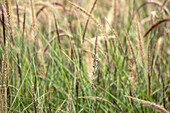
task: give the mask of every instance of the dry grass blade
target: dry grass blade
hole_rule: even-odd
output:
[[[111,102],[103,98],[99,97],[88,96],[86,97],[79,97],[77,98],[81,98],[94,99],[101,100],[106,102],[112,106],[114,110],[116,110],[117,112],[117,110]]]
[[[47,7],[45,6],[41,7],[36,13],[36,17],[37,19],[39,15],[41,11],[42,11]]]
[[[144,35],[145,38],[149,33],[150,32],[156,27],[160,24],[165,22],[170,21],[170,16],[167,17],[162,19],[159,19],[159,20],[152,24],[153,25],[149,27],[149,28]]]
[[[56,36],[50,40],[48,45],[46,45],[43,51],[43,54],[45,54],[49,47],[52,42],[57,38],[58,38],[58,36]],[[63,33],[59,34],[58,34],[60,38],[61,37],[66,36],[70,38],[71,38],[72,41],[73,37],[71,35]]]
[[[42,11],[47,7],[50,6],[48,7],[52,7],[49,5],[53,4],[51,5],[57,5],[62,7],[64,11],[68,11],[70,9],[66,9],[65,5],[61,3],[57,2],[53,2],[50,4],[42,2],[36,2],[35,5],[43,5],[36,13],[36,17],[38,17],[38,16],[41,12]]]
[[[99,25],[98,21],[89,13],[84,9],[81,7],[72,2],[68,0],[65,0],[68,2],[72,5],[79,9],[81,11],[88,16],[98,25]]]
[[[55,14],[54,15],[55,27],[58,40],[60,52],[61,52],[61,44],[59,32],[58,25]]]
[[[87,26],[89,22],[90,18],[90,16],[89,16],[86,22],[85,27],[83,34],[83,37],[82,38],[84,43],[85,33],[86,35]],[[94,1],[96,2],[94,2],[92,7],[90,11],[90,13],[91,15],[97,2],[97,0]]]
[[[165,5],[168,1],[169,0],[164,0],[162,4],[161,9],[162,10]]]
[[[33,0],[30,0],[31,9],[32,19],[32,29],[34,30],[36,18],[35,17],[35,13],[33,4]]]
[[[114,30],[107,20],[105,19],[110,28],[115,36],[117,40],[122,51],[125,56],[125,53],[123,49],[123,47],[119,39],[119,37],[115,30]]]
[[[170,113],[170,112],[165,109],[162,107],[154,103],[140,99],[129,96],[124,96],[130,98],[136,101],[138,101],[138,102],[151,107],[156,109],[163,113]]]
[[[68,11],[70,9],[67,9],[65,5],[61,3],[56,1],[54,2],[48,3],[50,2],[41,2],[43,1],[34,3],[36,6],[43,6],[45,8],[49,6],[50,8],[52,4],[53,5],[57,5],[60,6],[65,10],[63,11]],[[38,13],[40,11],[39,9]],[[41,7],[40,9],[42,9]]]
[[[26,8],[25,6],[23,17],[23,28],[22,35],[24,38],[25,27],[26,15]]]
[[[19,15],[19,11],[18,2],[20,1],[17,0],[16,4],[17,14],[18,26],[18,30],[20,27],[20,20]]]
[[[72,97],[71,99],[72,95],[72,83],[71,81],[69,94],[68,98],[68,102],[67,113],[71,113],[71,103]]]
[[[3,29],[3,33],[4,45],[6,45],[6,39],[5,34],[6,36],[5,31],[5,20],[3,7],[1,5],[2,9],[2,19]]]
[[[64,100],[55,113],[58,113],[64,104],[65,102],[65,100]]]
[[[66,9],[65,5],[61,3],[55,1],[55,2],[52,3],[52,4],[61,6],[62,8],[63,6],[64,11],[67,11],[69,9]]]
[[[150,51],[151,47],[151,43],[150,41],[148,48],[148,65],[147,69],[148,73],[148,79],[149,91],[149,95],[150,95],[152,90],[151,85],[151,79],[150,66]]]
[[[154,1],[147,1],[145,2],[138,7],[136,11],[136,14],[140,9],[141,8],[146,5],[148,4],[152,4],[158,6],[162,8],[163,8],[163,9],[167,16],[168,14],[169,16],[169,10],[167,8],[163,7],[162,6],[162,4],[158,2]]]

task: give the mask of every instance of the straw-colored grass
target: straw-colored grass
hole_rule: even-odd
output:
[[[28,112],[41,113],[39,112],[54,113],[64,112],[73,113],[85,112],[98,113],[109,112],[134,113],[138,112],[149,113],[160,111],[164,112],[169,110],[169,80],[169,47],[170,43],[169,39],[170,35],[169,14],[169,0],[158,1],[124,0],[59,0],[1,0],[0,5],[0,36],[0,75],[1,79],[0,84],[0,112],[9,113]],[[124,97],[128,94],[131,96],[145,99],[148,103],[144,102],[149,106],[153,108],[143,106],[142,101],[139,105],[131,98]]]
[[[169,113],[169,111],[168,111],[162,107],[154,103],[140,99],[129,96],[125,96],[132,99],[140,103],[150,107],[154,108],[163,113]]]

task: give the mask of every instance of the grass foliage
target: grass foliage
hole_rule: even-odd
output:
[[[120,112],[125,113],[143,113],[160,112],[169,113],[170,109],[170,59],[170,31],[170,0],[155,0],[151,1],[139,0],[1,0],[0,5],[0,77],[0,113],[54,113],[78,113],[82,112],[87,113],[101,113],[105,112],[110,113]]]

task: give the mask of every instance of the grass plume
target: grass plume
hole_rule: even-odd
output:
[[[2,65],[2,70],[1,79],[1,83],[0,96],[0,111],[2,111],[2,113],[3,113],[4,110],[3,105],[3,97],[4,93],[3,95],[4,91],[4,85],[5,79],[7,75],[6,71],[7,73],[7,62],[8,58],[7,60],[8,56],[7,57],[8,53],[8,49],[7,51],[8,47],[8,44],[6,44],[4,50],[4,57]]]
[[[92,79],[92,85],[91,86],[93,90],[94,82],[95,78],[94,78],[96,70],[97,62],[97,54],[98,40],[98,30],[96,34],[95,46],[94,51],[93,62],[93,66]]]
[[[132,99],[140,103],[150,107],[154,108],[159,111],[163,113],[169,113],[167,110],[156,104],[151,102],[140,99],[129,96],[125,96]]]
[[[141,31],[140,26],[138,21],[136,20],[137,29],[138,33],[138,40],[140,53],[141,57],[142,67],[144,67],[144,57],[143,54],[144,56],[143,47],[143,37],[141,35]]]
[[[139,79],[142,81],[139,75],[139,71],[136,57],[132,44],[129,36],[127,32],[126,31],[126,35],[128,40],[129,46],[131,50],[134,60],[136,66],[136,70],[138,78]]]
[[[10,8],[12,8],[11,4],[11,0],[5,0],[6,9],[8,21],[9,29],[11,30],[9,30],[12,44],[14,46],[15,45],[14,42],[13,34],[12,21],[12,9]]]

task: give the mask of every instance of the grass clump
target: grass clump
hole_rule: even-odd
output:
[[[170,16],[169,10],[170,2],[166,0],[145,1],[141,0],[136,1],[132,0],[104,0],[106,1],[98,0],[87,1],[85,0],[60,0],[56,1],[50,0],[34,0],[26,1],[18,0],[14,1],[10,0],[3,0],[0,4],[0,38],[0,69],[0,112],[12,113],[27,112],[41,113],[66,112],[70,113],[87,112],[95,113],[108,112],[120,112],[124,113],[129,112],[133,113],[138,112],[148,113],[155,112],[162,112],[169,113],[170,109],[170,99],[169,74],[170,66],[169,57],[170,53],[169,49],[170,29]]]

